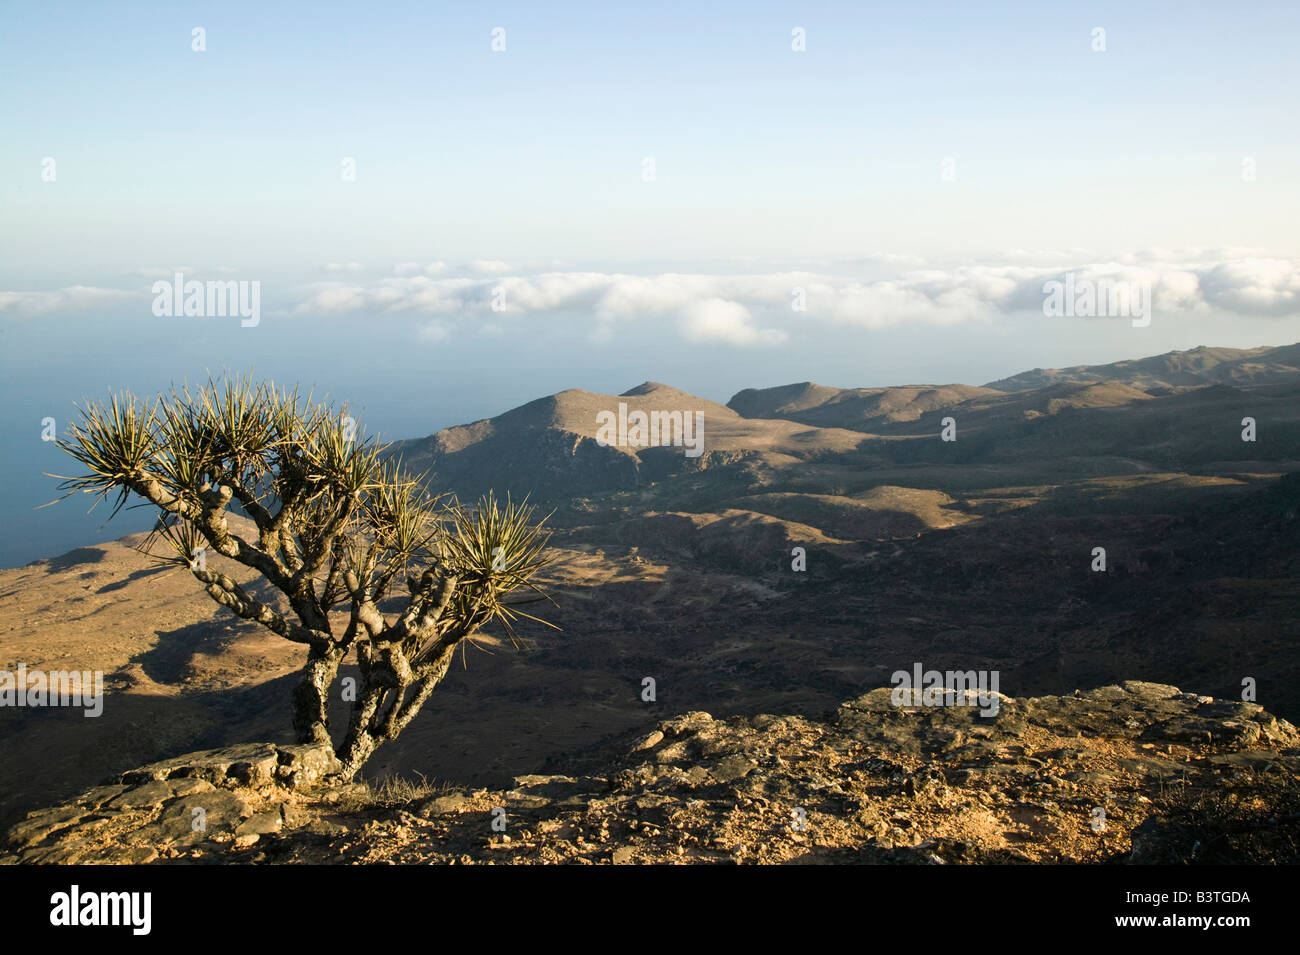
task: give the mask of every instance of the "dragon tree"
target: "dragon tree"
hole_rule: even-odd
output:
[[[394,739],[407,727],[449,670],[455,651],[491,624],[499,624],[512,636],[519,617],[553,627],[520,607],[548,598],[534,581],[549,560],[544,520],[534,523],[532,507],[487,495],[472,508],[426,490],[426,476],[408,477],[389,446],[358,432],[347,411],[250,378],[229,378],[140,401],[126,392],[87,406],[57,445],[87,468],[85,475],[63,479],[63,490],[117,496],[110,520],[133,495],[157,509],[158,521],[140,550],[192,574],[212,599],[229,611],[306,647],[306,662],[292,696],[293,727],[299,742],[331,744],[350,780],[381,743]],[[351,651],[360,672],[346,733],[334,744],[328,714],[331,689]],[[251,570],[279,594],[272,604],[258,600],[249,589],[207,561],[210,552]],[[243,537],[227,518],[239,510],[256,530]]]

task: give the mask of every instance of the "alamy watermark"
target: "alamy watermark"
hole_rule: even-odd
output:
[[[16,672],[5,670],[0,672],[0,707],[85,707],[84,717],[99,717],[103,711],[103,671],[57,671],[48,673],[35,669],[30,670],[20,662]]]
[[[83,891],[74,883],[67,892],[56,892],[50,896],[51,909],[49,920],[51,925],[58,927],[97,926],[129,926],[135,936],[150,935],[151,925],[152,893],[148,891],[113,892],[107,891]]]
[[[152,311],[157,317],[241,317],[241,327],[256,327],[260,322],[260,280],[211,280],[204,282],[193,280],[186,281],[184,273],[176,272],[172,282],[161,280],[154,283],[151,290],[154,296]]]
[[[607,410],[596,413],[596,441],[599,446],[632,447],[676,446],[684,448],[684,456],[694,458],[703,454],[703,411],[629,411],[626,402],[620,402],[617,412]]]
[[[1043,314],[1048,317],[1131,317],[1133,327],[1148,327],[1151,321],[1152,288],[1150,281],[1076,278],[1073,273],[1065,273],[1064,281],[1052,280],[1044,283],[1042,290],[1044,295]]]
[[[1001,673],[996,670],[940,671],[923,669],[922,663],[916,662],[911,671],[894,671],[889,682],[896,685],[890,696],[892,706],[972,706],[978,704],[982,716],[995,716],[1000,708],[999,682]]]

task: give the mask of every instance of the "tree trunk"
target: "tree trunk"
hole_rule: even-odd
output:
[[[331,744],[328,722],[329,689],[334,682],[343,654],[335,648],[323,649],[312,646],[300,681],[294,690],[292,698],[294,729],[299,743],[322,743]]]
[[[409,699],[402,699],[409,685],[389,689],[401,695],[392,703],[391,718],[379,722],[379,704],[385,687],[368,681],[357,698],[345,743],[339,748],[338,755],[343,765],[342,779],[351,780],[380,745],[385,741],[396,739],[400,733],[415,717],[433,691],[447,674],[455,652],[456,643],[445,649],[436,660],[419,668],[420,673]]]
[[[360,771],[362,767],[378,747],[382,741],[367,730],[363,729],[359,732],[350,735],[343,752],[339,757],[343,765],[341,778],[350,782]]]

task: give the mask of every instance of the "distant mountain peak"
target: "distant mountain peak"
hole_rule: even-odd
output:
[[[1201,345],[1185,350],[1174,350],[1158,355],[1097,365],[1082,365],[1063,368],[1038,368],[989,383],[986,387],[1011,392],[1031,390],[1068,382],[1086,383],[1107,381],[1123,384],[1141,390],[1196,387],[1220,383],[1248,386],[1293,378],[1300,369],[1300,343],[1286,346],[1240,349]]]
[[[678,393],[683,393],[678,389],[660,382],[648,380],[620,394],[619,397],[626,397],[643,396],[660,391],[668,391]]]

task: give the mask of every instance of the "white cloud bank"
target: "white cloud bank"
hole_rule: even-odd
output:
[[[12,315],[21,317],[41,315],[52,313],[74,313],[92,311],[135,298],[139,295],[133,291],[99,287],[76,285],[48,291],[0,291],[0,315]]]
[[[1042,312],[1046,284],[1072,274],[1075,282],[1149,283],[1156,315],[1218,310],[1248,316],[1300,316],[1300,267],[1290,260],[1255,257],[1213,262],[1178,261],[1164,252],[1079,265],[979,264],[940,269],[914,269],[889,278],[871,280],[803,271],[739,275],[679,274],[638,275],[595,272],[548,272],[531,275],[434,279],[426,275],[389,277],[366,283],[319,283],[309,288],[293,311],[302,315],[374,312],[478,316],[491,312],[506,318],[557,313],[589,314],[603,325],[638,318],[676,318],[679,332],[689,340],[725,342],[736,345],[776,345],[788,338],[781,326],[803,318],[876,329],[909,323],[943,325],[989,320],[1001,314]]]
[[[753,324],[749,310],[739,303],[718,298],[710,298],[689,304],[683,309],[679,324],[683,336],[690,341],[701,342],[719,341],[739,345],[766,344],[779,344],[787,339],[787,332],[774,329],[757,329]]]
[[[607,337],[619,323],[641,319],[669,321],[686,340],[752,347],[779,345],[788,339],[788,329],[813,321],[877,329],[910,323],[942,325],[991,320],[1002,314],[1043,312],[1044,284],[1072,274],[1075,282],[1150,283],[1155,321],[1181,314],[1213,311],[1260,317],[1300,316],[1300,266],[1294,261],[1238,249],[1239,257],[1214,258],[1224,253],[1149,250],[1091,262],[1040,253],[1012,253],[995,262],[940,268],[911,268],[882,279],[804,270],[731,275],[666,273],[647,275],[602,272],[554,271],[523,275],[482,275],[505,263],[479,262],[480,274],[442,277],[443,263],[395,265],[392,276],[347,276],[316,282],[279,299],[281,315],[312,317],[354,314],[412,315],[414,334],[426,342],[444,342],[469,322],[478,327],[526,317],[564,314],[593,318],[596,337]],[[94,310],[141,294],[136,291],[73,286],[46,292],[0,292],[0,315],[18,316]]]

